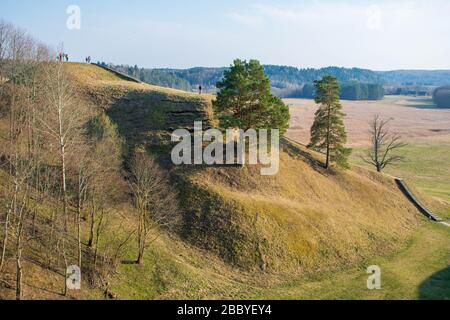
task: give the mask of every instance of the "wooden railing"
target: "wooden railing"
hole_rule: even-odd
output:
[[[121,78],[125,80],[126,80],[138,83],[145,83],[136,78],[108,67],[100,64],[95,63],[92,65],[95,65],[106,70],[111,72],[115,74]]]
[[[405,181],[399,178],[396,178],[395,180],[399,188],[411,202],[415,205],[417,209],[429,219],[433,221],[439,222],[442,221],[441,219],[425,207],[414,195],[408,187],[405,182]]]

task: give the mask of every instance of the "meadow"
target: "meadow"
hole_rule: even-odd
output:
[[[368,124],[375,114],[379,114],[386,119],[391,119],[391,126],[393,131],[400,133],[405,140],[409,143],[413,143],[424,142],[428,143],[433,142],[439,143],[443,141],[450,141],[450,109],[440,109],[434,106],[431,98],[402,96],[386,96],[383,100],[375,101],[342,101],[344,111],[346,115],[345,122],[348,133],[348,144],[352,147],[362,147],[370,144],[368,132]],[[298,99],[286,99],[285,102],[290,106],[291,114],[291,119],[290,128],[288,132],[288,137],[302,143],[308,144],[309,140],[309,132],[314,119],[314,114],[317,109],[316,103],[312,100]]]
[[[404,141],[409,144],[401,151],[406,158],[404,162],[395,165],[386,169],[384,173],[405,179],[408,183],[429,195],[450,203],[450,109],[440,109],[435,106],[430,97],[388,96],[384,100],[376,101],[342,101],[343,107],[346,114],[346,125],[348,132],[348,143],[354,150],[350,161],[355,165],[371,168],[362,159],[370,143],[370,138],[368,125],[374,114],[379,114],[386,119],[391,119],[391,130],[401,134]],[[308,144],[309,140],[309,130],[314,118],[314,113],[317,108],[313,100],[295,99],[289,99],[285,101],[290,105],[292,117],[290,129],[287,136],[301,143]],[[450,218],[450,209],[440,209],[438,213],[442,218]]]

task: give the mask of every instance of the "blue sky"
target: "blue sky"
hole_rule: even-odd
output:
[[[332,65],[350,67],[360,67],[378,70],[407,69],[450,69],[450,0],[305,0],[301,1],[245,0],[159,1],[153,0],[79,0],[40,0],[0,0],[0,17],[28,30],[33,36],[55,47],[62,42],[73,60],[81,60],[89,54],[95,60],[151,67],[168,67],[183,68],[197,66],[227,66],[236,58],[256,58],[267,64],[290,65],[300,67],[322,67]],[[81,11],[81,30],[70,30],[65,26],[69,15],[66,11],[69,5],[78,5]]]

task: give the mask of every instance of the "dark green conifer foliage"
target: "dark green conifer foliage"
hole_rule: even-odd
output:
[[[328,170],[332,161],[341,167],[349,168],[348,158],[351,153],[351,149],[346,148],[347,136],[344,121],[344,115],[340,101],[340,88],[337,79],[332,76],[325,76],[320,80],[315,82],[317,96],[315,100],[320,106],[315,115],[315,119],[311,131],[311,142],[310,147],[316,150],[326,152],[326,162],[325,166]]]
[[[214,106],[217,113],[219,114],[222,128],[239,128],[244,130],[251,129],[279,129],[281,134],[285,133],[288,127],[290,118],[289,109],[281,99],[271,94],[269,78],[265,75],[263,66],[256,60],[244,61],[237,59],[229,70],[225,71],[223,79],[216,84],[219,91]]]

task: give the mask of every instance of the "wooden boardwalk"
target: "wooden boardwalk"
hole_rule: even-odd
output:
[[[443,222],[443,220],[441,219],[436,215],[425,207],[414,195],[408,187],[403,179],[397,178],[395,180],[399,188],[405,195],[416,207],[419,211],[429,219],[436,222]]]

